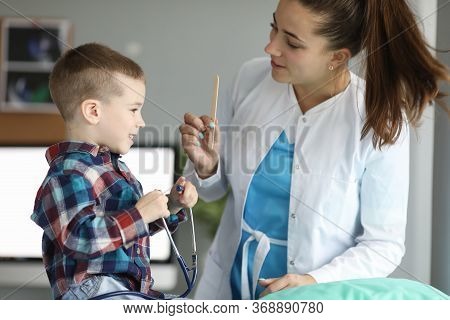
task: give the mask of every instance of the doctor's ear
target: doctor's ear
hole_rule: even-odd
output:
[[[349,49],[343,48],[344,49],[340,49],[333,52],[331,60],[332,65],[336,68],[342,65],[346,65],[349,60],[351,59],[352,55]]]
[[[100,120],[102,113],[101,106],[102,108],[100,100],[88,99],[82,102],[80,107],[81,109],[81,113],[84,119],[89,123],[93,125],[97,125]]]

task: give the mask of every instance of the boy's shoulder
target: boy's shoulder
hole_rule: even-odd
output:
[[[46,181],[54,177],[68,176],[72,175],[85,177],[89,181],[94,181],[108,169],[104,166],[104,162],[101,161],[101,157],[97,157],[100,147],[81,142],[71,142],[69,141],[56,144],[48,148],[46,153],[46,157],[50,167],[48,172]]]

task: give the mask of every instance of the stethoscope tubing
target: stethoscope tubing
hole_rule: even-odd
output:
[[[181,269],[187,285],[187,289],[181,295],[167,298],[162,293],[160,297],[151,296],[144,293],[133,291],[123,290],[111,292],[103,294],[90,298],[90,300],[102,300],[119,296],[134,296],[148,300],[170,300],[180,298],[185,298],[192,290],[194,286],[197,276],[197,252],[196,243],[194,222],[193,217],[192,208],[189,208],[189,218],[191,219],[192,243],[192,265],[190,269],[187,265],[184,259],[180,254],[178,250],[164,218],[161,219],[163,223],[164,227],[171,243],[172,248],[176,256],[176,258]],[[190,279],[189,274],[192,270],[192,279]]]

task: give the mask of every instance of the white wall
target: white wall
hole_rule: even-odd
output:
[[[93,41],[104,43],[136,60],[143,68],[147,77],[147,97],[157,103],[159,108],[148,101],[144,108],[144,117],[148,125],[160,128],[162,124],[167,124],[176,130],[186,109],[198,113],[208,113],[213,83],[213,76],[218,73],[224,86],[231,81],[232,77],[242,63],[249,58],[264,55],[263,48],[268,38],[269,26],[277,1],[273,0],[149,0],[135,0],[131,1],[115,0],[80,0],[76,1],[64,0],[16,0],[7,2],[24,15],[42,17],[66,17],[74,23],[74,46]],[[18,15],[0,2],[0,15]],[[170,142],[174,137],[173,129],[170,133],[161,138]]]
[[[448,196],[450,192],[450,172],[449,168],[450,162],[450,123],[448,115],[441,109],[437,107],[436,111],[434,167],[433,209],[433,223],[432,228],[433,232],[432,251],[431,284],[450,295],[450,197]],[[450,29],[450,6],[448,1],[439,0],[438,5],[443,7],[438,14],[438,27],[437,48],[446,49],[450,48],[450,38],[447,33]],[[450,66],[450,54],[438,54],[439,58],[448,66]],[[450,93],[450,85],[442,86],[444,92]],[[446,103],[450,108],[450,98],[446,97]]]

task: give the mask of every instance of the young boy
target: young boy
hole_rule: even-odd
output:
[[[151,289],[153,282],[150,269],[149,237],[162,229],[160,218],[166,218],[170,230],[175,231],[179,221],[185,221],[184,208],[195,206],[198,198],[196,188],[182,177],[176,183],[184,187],[184,193],[178,193],[174,185],[168,198],[158,190],[142,195],[142,187],[123,162],[119,161],[120,155],[128,152],[139,130],[145,125],[141,113],[145,98],[145,82],[143,70],[130,59],[100,44],[90,43],[69,51],[58,60],[50,76],[50,92],[65,122],[68,140],[51,146],[47,151],[46,156],[50,169],[37,194],[32,220],[44,230],[43,241],[43,258],[54,299],[87,299],[105,293],[120,290],[136,291],[160,297],[160,293]]]

